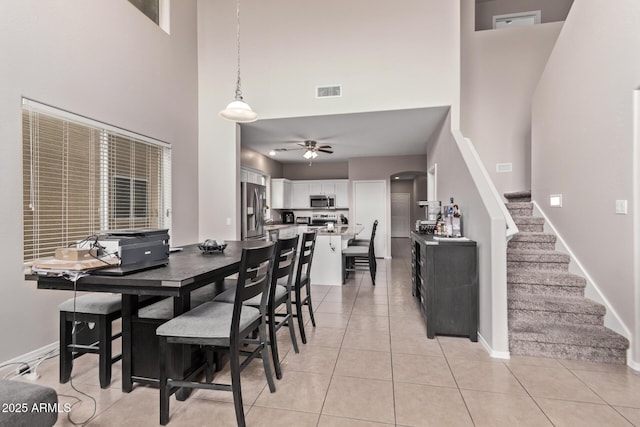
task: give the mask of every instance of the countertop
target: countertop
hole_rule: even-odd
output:
[[[308,229],[317,231],[318,235],[324,235],[357,236],[364,228],[364,226],[359,224],[351,225],[335,224],[333,232],[328,231],[326,226],[310,226],[303,224],[268,224],[264,227],[266,231],[280,230],[292,227],[305,227]]]
[[[287,224],[277,223],[274,223],[270,224],[266,224],[263,228],[267,231],[281,229],[292,227],[296,227],[301,224]]]
[[[411,236],[414,239],[422,242],[428,245],[476,245],[476,242],[470,239],[465,237],[451,238],[436,236],[429,234],[423,234],[412,231]]]
[[[335,225],[333,232],[328,231],[326,226],[309,226],[308,229],[314,229],[318,231],[318,235],[326,235],[330,236],[337,235],[350,237],[354,237],[358,235],[364,229],[364,225],[356,224],[354,225]]]

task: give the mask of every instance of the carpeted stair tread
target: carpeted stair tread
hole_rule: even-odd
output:
[[[577,287],[582,288],[586,288],[586,280],[582,277],[569,272],[536,270],[535,272],[525,269],[510,269],[507,273],[507,282],[511,284],[527,284],[532,285],[555,286]]]
[[[506,199],[511,202],[520,201],[530,201],[531,197],[531,193],[530,189],[525,191],[518,191],[505,193],[503,194]]]
[[[528,217],[532,216],[533,208],[533,204],[530,202],[511,202],[506,204],[507,209],[512,217],[515,216],[528,216]]]
[[[511,296],[508,300],[508,306],[509,310],[520,310],[561,313],[584,314],[599,316],[604,316],[607,310],[603,305],[583,297],[542,296],[537,295],[526,298],[522,295],[518,296]]]
[[[628,348],[629,342],[626,338],[603,326],[596,325],[555,323],[540,323],[532,324],[525,322],[514,322],[510,325],[511,333],[511,340],[573,345],[600,348],[610,348],[624,350]]]
[[[509,249],[507,253],[507,262],[518,262],[541,263],[570,263],[570,256],[560,252],[547,250],[525,249]]]

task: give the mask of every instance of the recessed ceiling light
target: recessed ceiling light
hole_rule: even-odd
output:
[[[401,178],[398,176],[397,176],[393,178],[396,179],[396,180]]]
[[[269,155],[274,156],[276,155],[276,151],[272,150],[270,152],[269,150]]]

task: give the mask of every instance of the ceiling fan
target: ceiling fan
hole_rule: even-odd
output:
[[[314,140],[306,140],[302,142],[295,143],[301,147],[299,148],[280,148],[273,150],[276,152],[283,152],[297,150],[305,150],[303,157],[311,162],[318,156],[318,152],[332,154],[333,152],[332,146],[328,145],[318,145],[318,142]]]

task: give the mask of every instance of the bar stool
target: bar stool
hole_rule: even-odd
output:
[[[302,307],[306,305],[308,307],[312,326],[316,327],[311,296],[311,283],[310,279],[311,265],[315,248],[316,236],[316,231],[308,231],[303,233],[300,246],[294,284],[293,288],[295,296],[294,304],[296,308],[296,312],[293,316],[297,318],[302,342],[306,345],[307,341],[304,326],[302,311]],[[304,286],[306,291],[306,295],[303,299],[301,291]]]
[[[266,331],[266,307],[273,266],[274,244],[270,243],[266,245],[254,248],[243,248],[236,288],[236,296],[233,304],[213,301],[207,302],[163,324],[155,330],[159,338],[160,378],[160,424],[165,425],[169,422],[170,397],[179,387],[232,391],[237,425],[245,426],[241,387],[240,374],[253,358],[261,356],[266,378],[271,392],[275,392],[275,387],[268,358]],[[204,346],[207,352],[221,351],[230,352],[231,384],[211,383],[210,365],[207,370],[206,382],[200,382],[168,378],[170,358],[168,346],[173,345]],[[257,296],[261,299],[260,308],[248,306],[243,303]],[[240,351],[244,344],[253,344],[257,346],[250,352]],[[251,340],[250,336],[257,328],[258,340]],[[247,356],[245,360],[240,360],[241,355]]]
[[[112,341],[122,336],[121,332],[112,334],[112,323],[121,317],[121,294],[116,294],[96,292],[67,300],[59,305],[60,337],[60,353],[59,380],[61,384],[69,381],[71,375],[74,359],[86,353],[99,354],[99,379],[101,388],[107,388],[111,381],[112,364],[122,359],[122,354],[112,356]],[[74,326],[74,320],[76,329],[80,323],[93,324],[95,332],[84,332],[76,330],[76,337],[83,341],[91,337],[91,342],[73,342]],[[157,297],[143,295],[140,299],[141,308],[156,301]]]
[[[59,305],[60,333],[60,352],[59,379],[60,383],[67,383],[70,378],[74,359],[86,353],[99,354],[99,375],[100,387],[104,389],[110,385],[111,379],[112,364],[120,360],[122,355],[112,356],[112,341],[120,337],[122,333],[112,334],[112,322],[121,317],[121,295],[106,293],[92,293],[67,300]],[[73,327],[77,328],[79,323],[94,323],[97,336],[97,341],[90,343],[73,343]]]
[[[348,272],[354,272],[359,269],[366,268],[369,270],[374,287],[377,267],[377,262],[375,257],[374,242],[378,220],[376,220],[373,225],[371,237],[368,242],[368,246],[352,245],[342,250],[342,283],[344,284],[348,276]]]
[[[299,236],[289,238],[277,239],[274,257],[275,262],[272,275],[267,306],[267,320],[269,328],[269,339],[276,378],[281,379],[282,375],[277,344],[277,331],[284,325],[288,326],[294,352],[299,353],[294,327],[291,296],[295,257]],[[231,284],[231,288],[215,297],[214,301],[229,303],[234,303],[236,292],[236,281],[232,279],[226,279],[224,285]],[[256,297],[244,303],[255,308],[260,306],[260,298]],[[286,313],[276,313],[276,309],[286,303]]]

